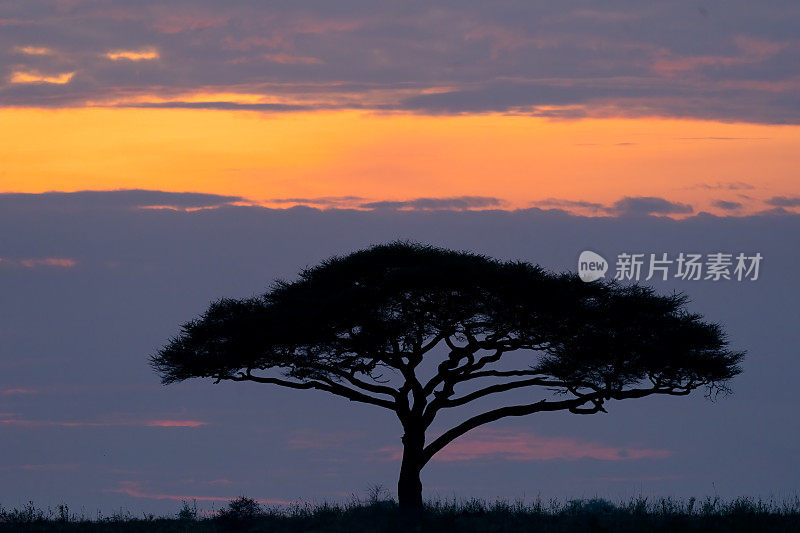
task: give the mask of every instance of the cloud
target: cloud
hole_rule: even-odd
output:
[[[194,102],[175,100],[160,102],[146,102],[119,104],[118,107],[144,108],[159,109],[206,109],[278,112],[313,110],[313,107],[309,106],[291,104],[269,103],[246,103],[223,101],[204,101]]]
[[[718,182],[713,184],[703,183],[697,185],[696,188],[708,189],[709,190],[751,190],[756,188],[753,185],[745,182],[737,181],[732,182]]]
[[[784,208],[785,207],[775,207],[775,208],[763,210],[756,213],[755,216],[771,217],[775,217],[792,216],[798,214],[794,212]]]
[[[476,196],[458,196],[460,197],[438,198],[418,198],[411,200],[398,201],[390,200],[367,202],[360,204],[361,208],[378,209],[419,210],[460,210],[477,209],[495,207],[499,207],[504,203],[501,199],[492,197]]]
[[[691,205],[670,201],[663,198],[641,196],[643,197],[624,197],[610,205],[594,202],[553,198],[533,202],[533,205],[543,207],[553,207],[570,211],[587,212],[593,213],[601,212],[616,216],[637,216],[660,215],[690,214],[694,211]]]
[[[687,478],[687,476],[683,474],[665,474],[661,475],[626,476],[601,476],[592,478],[599,481],[606,481],[615,483],[620,482],[631,483],[651,481],[668,481],[681,480]]]
[[[349,195],[351,196],[338,196],[307,198],[274,198],[266,201],[267,204],[274,204],[281,205],[285,204],[314,206],[322,208],[348,208],[357,207],[365,201],[363,197]]]
[[[208,425],[207,422],[192,420],[168,420],[156,419],[150,420],[146,419],[142,420],[115,420],[93,421],[75,421],[31,419],[20,418],[16,415],[7,413],[0,413],[0,426],[9,426],[29,428],[48,427],[62,427],[67,428],[90,427],[140,427],[195,428]]]
[[[146,421],[143,425],[150,427],[199,427],[207,425],[209,423],[200,421],[192,420],[172,420],[168,419],[166,420],[154,420]]]
[[[735,210],[740,208],[744,205],[740,202],[720,200],[716,200],[712,202],[714,206],[724,210]]]
[[[678,137],[677,140],[699,140],[722,141],[728,141],[751,140],[769,140],[771,137],[732,137],[710,136],[706,136],[704,137]]]
[[[25,268],[50,267],[55,267],[70,268],[75,267],[77,263],[74,259],[64,258],[57,258],[50,257],[46,258],[36,258],[22,259],[18,262]]]
[[[44,193],[0,193],[0,210],[12,215],[70,213],[154,210],[191,211],[238,207],[254,209],[279,209],[303,207],[319,210],[393,211],[404,212],[465,211],[500,210],[511,212],[520,210],[507,208],[507,202],[503,198],[481,196],[427,197],[404,200],[375,200],[353,195],[346,196],[273,198],[257,201],[238,196],[229,196],[201,193],[179,193],[150,190],[115,190],[107,191],[50,192]],[[539,209],[546,212],[595,217],[665,216],[682,218],[695,212],[691,205],[658,197],[641,196],[637,197],[624,197],[610,204],[562,198],[548,198],[532,202],[530,209]],[[84,259],[61,255],[62,251],[52,250],[53,255],[40,257],[21,255],[0,257],[0,268],[73,268],[79,266]],[[800,198],[777,196],[764,201],[777,209],[758,212],[762,216],[773,216],[792,212],[786,209],[800,206]],[[745,216],[739,209],[746,205],[741,201],[715,200],[711,205],[733,217]],[[746,188],[743,183],[724,183],[717,185],[701,184],[696,187],[730,190]],[[103,259],[102,264],[110,264],[108,259]]]
[[[40,390],[32,388],[15,387],[0,389],[0,395],[5,396],[29,395],[38,393]],[[2,418],[1,414],[0,418]]]
[[[50,55],[55,54],[53,50],[47,47],[37,46],[19,46],[14,48],[15,51],[22,54],[36,56]]]
[[[796,197],[776,196],[765,200],[766,204],[777,207],[796,207],[800,206],[800,196]]]
[[[109,59],[116,61],[121,60],[136,61],[151,60],[155,60],[159,59],[160,55],[158,51],[155,47],[147,47],[135,50],[113,50],[106,53],[105,56]]]
[[[136,209],[168,206],[175,209],[193,209],[223,206],[246,201],[243,197],[190,192],[173,192],[133,189],[123,190],[62,192],[28,193],[0,193],[0,208],[9,212],[43,209],[61,211],[119,209]]]
[[[776,55],[788,46],[789,43],[773,42],[740,35],[733,38],[735,46],[739,49],[734,54],[724,55],[676,55],[664,50],[659,51],[652,68],[655,72],[669,76],[686,71],[691,71],[706,68],[728,68],[736,66],[762,62]]]
[[[369,199],[355,195],[316,197],[296,197],[274,198],[256,201],[239,196],[227,196],[212,194],[183,192],[179,193],[153,190],[116,190],[110,191],[49,192],[45,193],[0,193],[0,209],[10,213],[71,213],[119,210],[167,209],[177,211],[191,211],[240,206],[265,209],[282,209],[300,206],[322,210],[405,211],[462,211],[503,210],[512,211],[503,198],[482,196],[424,197],[402,200]],[[611,204],[561,198],[549,198],[533,202],[532,206],[546,210],[592,216],[624,217],[629,216],[667,216],[692,214],[694,210],[691,205],[658,197],[624,197]],[[76,260],[57,256],[52,257],[15,259],[4,257],[6,266],[43,267],[69,267],[78,265]],[[740,184],[725,184],[721,189],[740,188]],[[732,212],[732,206],[714,205],[719,208]]]
[[[75,463],[65,463],[61,464],[27,464],[4,466],[0,466],[0,471],[51,471],[74,470],[78,470],[79,465]]]
[[[24,2],[0,9],[0,25],[13,28],[14,41],[0,49],[0,60],[20,72],[19,83],[55,83],[60,77],[40,74],[29,65],[16,66],[21,58],[35,62],[53,59],[52,66],[80,73],[80,84],[72,83],[69,91],[20,90],[13,83],[0,87],[0,100],[6,106],[78,107],[118,97],[185,93],[200,87],[215,87],[219,92],[254,91],[266,96],[279,94],[316,102],[312,109],[342,108],[410,111],[430,114],[484,112],[525,113],[562,119],[589,116],[659,116],[767,123],[800,123],[795,62],[800,45],[795,32],[800,14],[776,6],[760,6],[757,13],[744,1],[723,6],[726,25],[714,24],[722,14],[710,7],[705,15],[666,4],[653,5],[627,0],[601,8],[583,1],[576,4],[512,2],[510,9],[498,10],[485,3],[458,4],[436,1],[400,6],[392,3],[367,5],[360,0],[272,5],[254,2],[229,4],[176,0],[155,5],[149,1],[136,9],[113,3],[59,2],[59,17],[49,16],[44,2]],[[140,62],[136,71],[110,67],[109,59]],[[58,50],[58,54],[26,54],[20,48]],[[92,35],[91,43],[74,35]]]
[[[75,73],[76,72],[68,72],[52,75],[43,74],[36,71],[16,71],[11,74],[10,82],[16,84],[23,84],[40,83],[62,85],[69,83],[72,79]]]
[[[563,19],[575,18],[578,19],[582,18],[595,20],[600,22],[611,23],[632,22],[643,18],[642,14],[629,11],[621,11],[594,9],[576,9],[564,15]]]
[[[104,489],[100,492],[123,494],[135,498],[155,500],[184,501],[221,502],[233,500],[237,496],[214,496],[187,494],[176,494],[153,491],[149,491],[143,488],[141,483],[133,481],[121,481],[116,489]],[[293,502],[287,500],[273,499],[254,498],[257,502],[267,505],[288,505]]]
[[[295,433],[286,444],[288,448],[294,450],[326,450],[339,449],[351,445],[356,441],[363,438],[363,434],[356,432],[322,432],[314,430],[303,430]]]
[[[205,482],[205,484],[206,484],[214,486],[228,486],[233,485],[233,481],[230,480],[225,478],[220,478],[212,480]]]
[[[510,429],[479,428],[452,442],[436,455],[432,460],[442,462],[451,462],[489,460],[496,460],[517,462],[562,460],[571,461],[590,459],[605,461],[624,461],[648,459],[663,459],[672,456],[673,452],[663,449],[644,448],[629,446],[613,446],[563,437],[542,437],[529,432]],[[375,456],[387,460],[396,460],[402,457],[402,448],[393,446],[379,449]]]
[[[171,13],[168,11],[163,11],[153,20],[148,24],[153,28],[162,33],[167,34],[178,34],[186,32],[195,32],[199,30],[204,30],[225,25],[229,19],[225,14],[215,14],[208,12],[204,13],[197,11],[193,11],[186,10]]]
[[[505,202],[499,198],[479,196],[467,196],[435,198],[431,197],[406,200],[368,200],[362,197],[349,195],[351,196],[340,196],[305,198],[301,197],[283,198],[275,198],[264,201],[268,205],[298,205],[309,206],[326,209],[394,210],[464,210],[488,208],[500,208]]]
[[[611,207],[611,211],[618,215],[623,216],[658,215],[683,214],[689,214],[693,212],[692,205],[669,201],[663,198],[655,197],[642,197],[625,197],[615,202]]]
[[[544,200],[533,202],[532,205],[539,206],[549,206],[561,208],[571,208],[588,209],[598,211],[607,211],[609,207],[601,203],[578,200],[572,200],[553,198],[549,198]]]
[[[298,56],[281,53],[275,54],[264,54],[262,57],[270,62],[282,64],[311,65],[319,64],[323,62],[317,58],[305,56]]]
[[[75,259],[59,257],[29,258],[16,259],[5,257],[0,257],[0,264],[5,267],[20,267],[28,269],[45,268],[51,267],[54,268],[74,268],[78,263]]]
[[[585,106],[592,97],[590,91],[583,91],[572,85],[563,86],[537,81],[503,81],[480,84],[477,88],[460,89],[416,95],[406,98],[398,104],[401,109],[437,114],[495,112],[514,110],[522,113],[540,116],[551,116],[567,118],[579,118],[587,114]],[[611,96],[604,90],[598,88],[596,95]]]

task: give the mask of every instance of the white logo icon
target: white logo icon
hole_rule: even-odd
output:
[[[601,256],[594,252],[586,250],[580,253],[578,264],[578,273],[581,280],[585,282],[592,282],[604,277],[608,269],[608,262]]]

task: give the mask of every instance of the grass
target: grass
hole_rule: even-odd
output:
[[[265,507],[246,497],[239,497],[212,516],[201,516],[194,503],[185,502],[177,513],[172,517],[135,516],[123,510],[106,517],[99,514],[94,516],[75,515],[64,504],[54,509],[37,509],[32,502],[19,509],[0,509],[0,532],[11,531],[129,532],[140,531],[184,532],[261,531],[279,532],[312,531],[350,532],[437,531],[495,532],[650,531],[654,532],[685,531],[717,531],[734,532],[765,531],[800,532],[800,499],[780,501],[742,498],[726,501],[714,498],[680,500],[671,498],[649,499],[641,496],[619,504],[600,499],[535,501],[531,503],[502,501],[488,502],[481,500],[440,500],[428,501],[423,512],[416,516],[401,513],[393,500],[382,497],[381,491],[375,491],[366,501],[354,497],[349,503],[295,504],[284,507]]]

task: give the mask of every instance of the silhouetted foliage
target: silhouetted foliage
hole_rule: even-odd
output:
[[[580,414],[604,413],[608,400],[645,397],[652,394],[685,395],[702,386],[711,394],[727,390],[727,382],[738,373],[743,353],[730,350],[722,328],[685,309],[685,295],[657,295],[652,288],[603,280],[585,284],[575,273],[555,274],[527,262],[504,262],[476,254],[396,241],[335,258],[302,271],[295,282],[279,281],[264,295],[243,300],[223,299],[212,304],[202,316],[184,325],[180,334],[151,359],[165,384],[196,377],[265,383],[299,389],[316,389],[395,411],[402,425],[404,450],[398,492],[401,508],[422,507],[420,471],[436,452],[471,429],[505,417],[559,410]],[[523,387],[540,390],[541,396],[534,401],[491,409],[468,419],[426,443],[425,432],[439,412]],[[529,355],[525,365],[509,368],[503,355],[520,350]],[[438,356],[438,364],[431,376],[422,375],[422,363]]]
[[[191,506],[189,502],[184,500],[182,502],[182,506],[177,515],[177,519],[180,520],[190,522],[197,520],[198,512],[196,499],[195,501],[194,499]]]
[[[264,516],[265,512],[259,503],[253,499],[243,496],[230,501],[227,507],[222,509],[218,513],[218,517],[224,520],[240,524],[252,521]]]
[[[354,501],[343,505],[327,503],[316,506],[301,502],[282,508],[267,508],[253,518],[238,522],[216,515],[201,516],[195,521],[147,516],[140,518],[121,512],[108,517],[72,515],[65,519],[52,509],[38,510],[31,502],[21,509],[5,510],[0,507],[0,531],[141,532],[222,532],[234,530],[284,532],[308,531],[349,533],[355,531],[394,532],[417,531],[514,532],[564,533],[578,531],[603,531],[626,532],[652,531],[731,532],[795,532],[800,530],[800,503],[798,499],[782,501],[741,498],[725,502],[715,498],[680,500],[668,498],[651,499],[638,497],[618,504],[600,499],[543,502],[538,498],[533,501],[434,500],[426,502],[414,526],[409,528],[406,514],[400,511],[394,502]]]

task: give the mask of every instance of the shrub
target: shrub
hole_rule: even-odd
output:
[[[237,522],[247,522],[252,521],[264,515],[264,511],[259,503],[253,499],[241,496],[231,501],[230,501],[227,507],[222,509],[218,513],[218,517],[222,519]]]
[[[186,500],[182,500],[182,506],[177,515],[178,520],[184,521],[188,521],[192,522],[197,520],[197,515],[198,513],[196,500],[193,500],[191,507]]]

